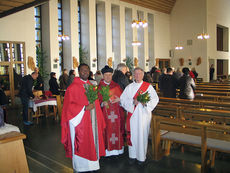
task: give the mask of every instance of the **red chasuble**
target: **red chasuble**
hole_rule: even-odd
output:
[[[113,104],[109,103],[109,108],[103,107],[102,108],[103,113],[105,121],[106,121],[106,127],[105,134],[104,136],[106,149],[109,151],[116,150],[121,150],[124,145],[123,137],[125,129],[124,126],[125,121],[124,118],[124,112],[122,107],[120,107],[119,102]],[[120,97],[122,90],[118,84],[112,81],[111,80],[110,86],[109,84],[110,90],[111,98],[114,98],[116,94],[116,96]],[[101,80],[98,88],[100,91],[101,87],[101,86],[105,86],[108,85],[104,83],[104,80]],[[100,93],[99,96],[100,103],[102,103],[102,96]]]
[[[132,117],[133,113],[128,112],[128,115],[126,121],[126,125],[127,137],[126,135],[127,140],[127,144],[130,146],[132,146],[131,140],[131,136],[130,123],[131,115]],[[133,99],[137,99],[137,97],[139,93],[140,92],[145,93],[150,85],[150,83],[148,83],[144,81],[143,81],[142,85],[140,87],[137,91],[133,98]],[[134,107],[134,111],[132,112],[134,112],[136,107]]]
[[[69,121],[80,113],[84,106],[88,105],[89,103],[85,94],[84,83],[79,77],[76,77],[73,82],[68,88],[65,94],[63,107],[61,120],[62,132],[61,141],[64,145],[65,150],[66,152],[66,156],[72,158],[72,148],[70,130],[69,125]],[[91,161],[96,161],[97,159],[95,146],[91,121],[90,115],[90,111],[85,111],[85,112],[81,121],[80,124],[75,127],[75,143],[74,141],[75,154]],[[105,156],[105,149],[103,136],[103,132],[105,128],[105,123],[104,119],[103,114],[100,107],[99,100],[96,100],[95,103],[96,114],[98,131],[99,156]],[[89,81],[86,82],[91,85]]]

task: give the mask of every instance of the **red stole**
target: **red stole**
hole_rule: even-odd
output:
[[[124,126],[124,121],[125,123],[124,116],[124,112],[122,108],[120,106],[118,102],[113,104],[109,103],[109,108],[103,107],[102,109],[104,117],[106,124],[106,128],[104,136],[105,143],[105,147],[108,151],[117,150],[121,150],[124,145],[123,137],[125,129]],[[117,91],[115,92],[110,92],[111,96],[111,98],[115,95],[119,97],[121,95],[122,91],[119,85],[116,83],[112,81],[111,82],[109,86],[110,87],[110,91]],[[102,79],[98,87],[99,91],[101,87],[106,85]],[[99,94],[99,99],[102,104],[102,97],[100,93]]]
[[[136,106],[134,106],[134,110],[133,113],[128,112],[127,119],[126,118],[126,123],[127,139],[127,144],[130,146],[132,146],[131,140],[131,136],[130,123],[131,116],[132,116],[135,110]],[[150,84],[151,83],[148,83],[143,81],[142,85],[140,87],[137,91],[133,98],[133,99],[137,99],[138,94],[141,92],[143,93],[146,92],[146,91],[148,88]]]
[[[69,120],[70,120],[80,113],[83,107],[89,104],[87,98],[85,94],[85,90],[84,86],[83,86],[85,82],[81,81],[79,77],[76,77],[73,82],[68,88],[65,94],[63,107],[61,120],[62,132],[61,141],[64,145],[65,150],[66,152],[66,156],[72,158],[72,147],[70,131],[69,126]],[[75,135],[74,148],[75,154],[88,160],[93,161],[97,160],[95,144],[94,143],[93,133],[92,128],[90,115],[90,111],[85,111],[85,112],[81,121],[75,128]],[[103,136],[103,132],[105,127],[105,124],[102,112],[100,107],[99,100],[96,100],[95,103],[96,114],[98,131],[99,151],[99,156],[104,156],[105,152]],[[90,85],[89,81],[86,82]]]

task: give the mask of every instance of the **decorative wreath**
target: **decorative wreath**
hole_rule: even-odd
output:
[[[202,60],[201,62],[201,57],[198,57],[197,60],[197,66],[201,64]]]
[[[28,63],[28,68],[32,70],[33,72],[35,68],[34,58],[30,56],[28,56],[28,61],[27,65]]]
[[[79,65],[79,63],[76,57],[73,56],[73,68],[76,69]]]
[[[180,58],[179,60],[180,66],[183,66],[184,64],[184,58]]]
[[[109,58],[108,58],[107,62],[109,67],[112,68],[113,62],[112,57],[111,57]]]
[[[134,66],[137,67],[138,65],[138,58],[136,56],[134,59]]]

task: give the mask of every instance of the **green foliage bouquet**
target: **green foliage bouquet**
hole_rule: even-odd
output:
[[[150,96],[148,91],[144,93],[142,92],[144,91],[140,91],[138,94],[137,99],[138,102],[142,103],[143,106],[147,106],[146,105],[150,100]]]
[[[100,90],[99,91],[103,98],[103,102],[106,101],[106,102],[109,101],[110,97],[111,97],[109,92],[110,88],[108,85],[106,86],[102,86]]]
[[[96,99],[97,101],[98,97],[98,91],[97,86],[90,85],[88,84],[84,84],[84,87],[86,91],[85,94],[86,95],[88,100],[90,104],[94,103]]]

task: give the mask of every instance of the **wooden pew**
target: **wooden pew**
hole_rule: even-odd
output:
[[[5,173],[12,172],[12,173],[16,172],[21,173],[28,173],[29,171],[25,153],[23,142],[22,140],[26,138],[26,136],[25,135],[18,132],[10,132],[2,135],[0,135],[0,172]]]
[[[226,152],[230,153],[230,126],[209,123],[197,121],[187,120],[182,120],[178,118],[174,119],[174,118],[158,116],[157,114],[153,114],[152,123],[152,132],[153,136],[152,141],[153,158],[158,161],[162,156],[170,154],[170,146],[171,142],[175,142],[189,145],[197,147],[201,147],[201,173],[205,172],[208,165],[207,158],[207,150],[209,149],[215,152],[216,151]],[[163,151],[161,148],[161,141],[167,141]],[[212,165],[214,164],[214,159],[215,153],[210,159],[209,163]],[[168,131],[162,134],[161,130]]]

